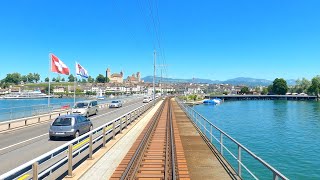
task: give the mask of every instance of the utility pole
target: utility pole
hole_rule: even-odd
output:
[[[153,85],[153,104],[155,107],[155,83],[156,69],[156,50],[154,50],[154,70]]]

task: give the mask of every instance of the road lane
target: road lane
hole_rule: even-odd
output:
[[[27,142],[19,144],[15,146],[4,149],[0,151],[0,175],[6,172],[43,154],[65,143],[71,139],[65,138],[55,141],[49,141],[48,135],[44,135]],[[106,115],[100,116],[101,114],[96,117],[91,117],[93,123],[95,128],[120,116],[142,105],[143,104],[141,99],[139,99],[124,105],[123,108],[115,109],[109,109],[105,111]],[[32,128],[27,131],[35,130],[35,133],[41,133],[39,134],[31,134],[31,138],[48,133],[49,123]],[[14,141],[17,143],[27,140],[24,138],[19,141]],[[3,138],[0,136],[1,140]],[[9,144],[13,145],[14,143]],[[14,137],[11,138],[15,139]],[[2,147],[0,148],[6,148]]]

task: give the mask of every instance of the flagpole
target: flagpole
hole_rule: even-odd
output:
[[[75,71],[74,84],[74,105],[75,107],[75,102],[76,102],[75,98],[76,92],[75,94],[76,88],[77,74],[76,70],[77,66],[76,68],[77,63],[75,63]]]
[[[49,53],[49,66],[48,79],[49,77],[48,86],[48,107],[50,107],[50,76],[51,72],[50,74],[51,70],[51,53]]]

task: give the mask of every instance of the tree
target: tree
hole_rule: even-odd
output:
[[[23,75],[21,78],[21,79],[25,84],[28,80],[28,79],[26,75]]]
[[[240,91],[241,94],[248,94],[250,92],[248,87],[244,86],[246,87],[242,87]]]
[[[53,77],[52,80],[52,82],[55,82],[56,80],[57,79]]]
[[[45,93],[48,94],[48,89],[49,89],[47,85],[45,88]],[[53,91],[53,86],[50,86],[50,95]]]
[[[311,82],[305,78],[302,78],[302,80],[298,79],[296,82],[296,84],[295,89],[294,87],[296,93],[308,92],[307,91],[310,86],[311,86]]]
[[[265,88],[265,86],[262,90],[261,95],[267,95],[268,93],[268,88]]]
[[[273,85],[269,85],[267,88],[268,92],[268,94],[273,94]]]
[[[312,77],[311,84],[311,85],[308,89],[308,94],[312,94],[317,96],[318,98],[319,94],[320,90],[319,91],[320,87],[320,77],[319,75],[317,76],[313,78]]]
[[[6,78],[4,80],[5,83],[10,83],[19,84],[21,81],[21,74],[19,73],[14,73],[10,74],[7,74]]]
[[[82,83],[86,83],[87,81],[87,80],[83,78],[82,81]]]
[[[37,84],[40,79],[40,75],[38,73],[34,73],[33,76],[34,79]]]
[[[45,82],[49,82],[49,78],[47,76],[45,79]]]
[[[74,82],[75,80],[75,78],[71,73],[68,78],[68,82]]]
[[[287,93],[288,89],[287,82],[282,78],[277,78],[273,81],[272,90],[273,88],[273,93],[280,95],[285,95]]]
[[[106,82],[109,83],[110,81],[110,80],[107,76],[106,78]]]
[[[96,82],[99,83],[105,83],[106,82],[106,78],[101,74],[99,74],[96,78]]]
[[[60,82],[60,78],[58,76],[55,81],[56,82]]]
[[[28,82],[33,82],[34,80],[35,79],[33,74],[31,73],[30,72],[27,76],[28,80]]]
[[[64,82],[65,82],[65,78],[62,78],[61,81]]]
[[[90,75],[88,78],[88,82],[91,83],[95,82],[94,81],[94,80]]]

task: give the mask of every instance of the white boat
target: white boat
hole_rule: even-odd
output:
[[[97,99],[100,100],[104,100],[105,98],[106,97],[102,95],[102,90],[100,88],[99,96],[97,96]]]
[[[25,92],[16,92],[8,94],[4,96],[3,95],[3,99],[33,99],[46,98],[53,97],[46,94],[42,93],[39,91],[27,91]]]

